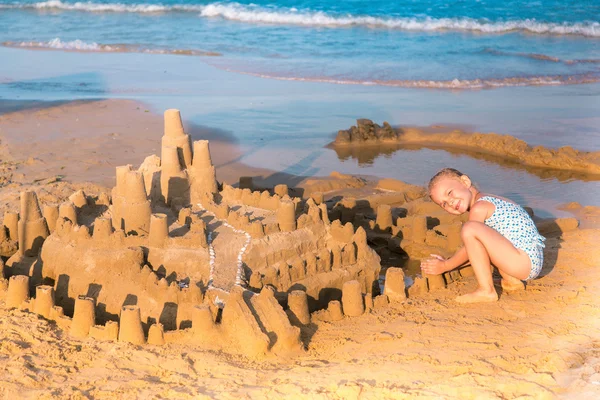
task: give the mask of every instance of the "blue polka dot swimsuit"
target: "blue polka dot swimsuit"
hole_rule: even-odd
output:
[[[533,221],[524,209],[520,206],[514,203],[506,201],[502,199],[490,196],[483,196],[477,201],[488,201],[494,205],[495,209],[492,215],[484,221],[486,225],[496,230],[510,241],[516,248],[524,251],[529,257],[531,261],[531,272],[526,280],[530,280],[536,278],[539,274],[543,265],[543,251],[545,238],[540,235]]]

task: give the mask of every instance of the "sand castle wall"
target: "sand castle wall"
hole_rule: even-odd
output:
[[[92,238],[76,240],[72,226],[67,223],[59,227],[56,234],[49,237],[44,244],[41,255],[44,278],[54,280],[56,292],[56,303],[63,307],[65,314],[72,315],[74,299],[80,295],[86,295],[94,298],[101,310],[98,314],[99,321],[116,320],[122,306],[134,304],[139,306],[142,311],[142,320],[146,323],[153,321],[168,320],[166,325],[180,327],[183,321],[191,321],[191,309],[201,297],[199,283],[208,279],[208,260],[205,255],[204,270],[198,268],[198,264],[191,265],[194,259],[196,264],[203,256],[196,251],[179,251],[175,249],[150,249],[151,259],[167,271],[194,270],[198,279],[191,282],[190,287],[186,289],[180,289],[174,282],[170,285],[147,267],[144,251],[141,247],[126,247],[126,239],[117,233],[111,234],[110,240],[99,243]]]

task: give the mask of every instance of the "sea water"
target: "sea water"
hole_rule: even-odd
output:
[[[131,98],[144,101],[159,112],[167,108],[179,108],[186,122],[214,129],[236,140],[246,150],[241,162],[294,174],[321,175],[334,171],[392,177],[421,185],[439,168],[450,165],[471,174],[483,189],[541,208],[546,214],[555,215],[558,204],[573,200],[600,206],[600,184],[574,175],[547,174],[493,161],[431,149],[389,151],[364,157],[338,153],[325,147],[339,129],[347,129],[359,118],[369,118],[380,124],[385,120],[395,125],[457,124],[473,130],[515,135],[533,145],[556,147],[568,145],[587,151],[600,151],[600,3],[596,1],[455,1],[258,1],[250,2],[176,1],[28,1],[0,0],[0,99],[69,100],[83,98]]]
[[[599,81],[600,75],[600,3],[596,0],[566,2],[562,0],[411,0],[389,1],[375,0],[329,1],[303,0],[267,1],[138,0],[111,1],[35,0],[0,0],[0,42],[7,46],[103,51],[167,53],[213,56],[208,62],[228,70],[284,79],[394,86],[472,88],[523,85],[553,85],[563,83]]]

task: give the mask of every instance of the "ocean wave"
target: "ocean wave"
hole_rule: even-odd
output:
[[[229,68],[220,68],[230,72],[245,74],[262,78],[291,81],[315,82],[348,85],[383,86],[412,88],[463,90],[488,89],[507,87],[526,86],[551,86],[581,84],[596,83],[600,82],[600,74],[596,73],[577,74],[569,75],[557,75],[522,77],[492,78],[480,79],[469,79],[461,80],[457,79],[449,80],[371,80],[349,79],[338,79],[326,77],[291,77],[272,74],[258,73],[242,71]]]
[[[91,52],[110,52],[133,53],[167,54],[178,55],[201,56],[222,56],[217,52],[212,52],[194,49],[173,49],[153,47],[131,44],[100,44],[93,42],[85,42],[78,39],[71,41],[62,41],[59,37],[46,42],[36,41],[15,42],[7,41],[0,43],[1,46],[7,47],[33,49],[44,49],[68,51]]]
[[[545,54],[537,53],[509,52],[487,47],[482,50],[483,53],[485,53],[502,56],[507,56],[528,58],[542,61],[546,61],[556,63],[561,63],[570,65],[577,64],[600,64],[600,59],[563,59]]]
[[[195,12],[205,18],[221,18],[229,20],[251,23],[281,24],[307,26],[342,27],[361,26],[373,28],[393,29],[413,31],[431,31],[450,30],[489,33],[504,33],[516,31],[540,34],[563,35],[578,35],[594,37],[600,37],[600,22],[594,21],[567,23],[555,23],[539,21],[532,19],[500,21],[479,20],[467,17],[453,18],[411,17],[390,17],[351,15],[331,15],[325,12],[308,10],[300,11],[294,8],[267,8],[254,5],[244,5],[233,2],[218,2],[205,5],[169,5],[142,3],[136,4],[81,2],[72,3],[55,0],[26,4],[10,4],[0,5],[1,8],[51,9],[96,12],[163,13],[170,12]]]
[[[141,3],[137,4],[109,3],[79,2],[71,3],[58,0],[48,0],[50,1],[22,4],[6,4],[0,5],[0,8],[11,9],[17,8],[22,9],[51,9],[71,11],[96,12],[134,13],[154,13],[177,12],[200,12],[205,6],[191,5],[176,5],[148,4]]]

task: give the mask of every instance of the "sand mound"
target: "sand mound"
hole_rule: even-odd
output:
[[[356,125],[347,130],[340,130],[332,146],[363,146],[388,144],[411,145],[423,145],[438,148],[446,148],[471,152],[478,152],[507,159],[526,166],[579,172],[589,175],[600,175],[600,152],[589,152],[579,151],[568,146],[557,149],[551,149],[541,146],[532,147],[525,142],[509,135],[501,135],[493,133],[469,133],[458,130],[446,130],[441,126],[434,129],[423,129],[408,127],[393,128],[385,121],[382,127],[367,119],[358,119]]]

